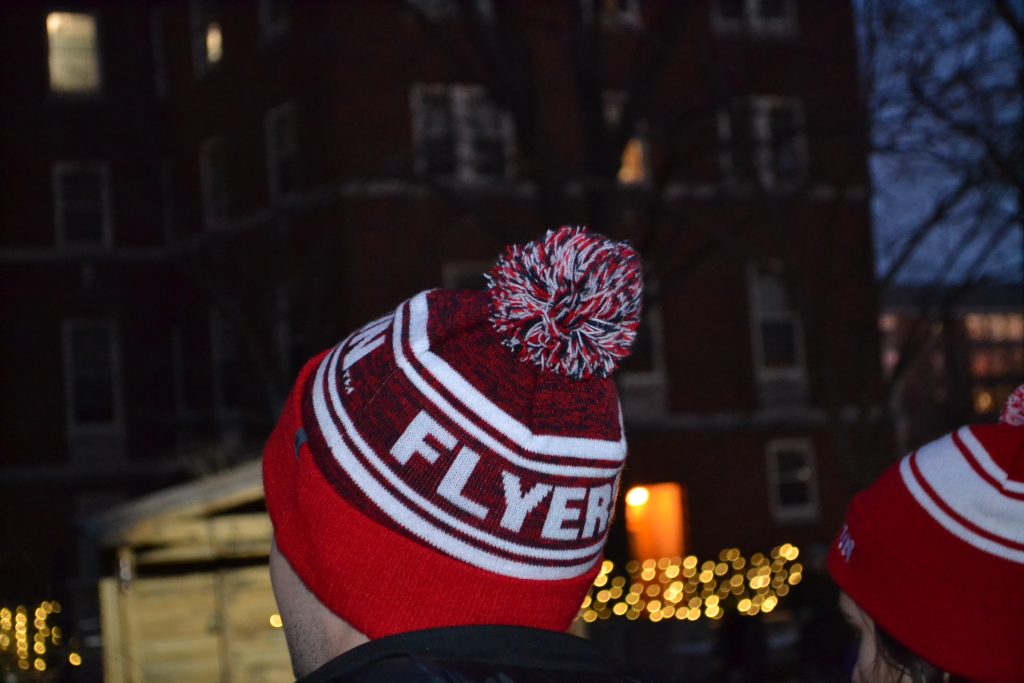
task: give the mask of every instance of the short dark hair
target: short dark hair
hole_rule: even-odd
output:
[[[934,665],[912,651],[876,624],[875,627],[879,654],[889,664],[908,676],[913,683],[971,683],[966,679],[949,673]]]

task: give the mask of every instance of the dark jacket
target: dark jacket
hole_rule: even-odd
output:
[[[529,628],[502,626],[465,626],[409,632],[371,641],[336,658],[301,680],[300,683],[359,683],[382,682],[420,683],[631,683],[639,680],[610,674],[599,650],[589,641],[566,634]]]

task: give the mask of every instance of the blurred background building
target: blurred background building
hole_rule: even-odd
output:
[[[578,223],[636,244],[647,260],[648,298],[639,348],[618,375],[632,451],[623,487],[672,492],[665,511],[616,530],[608,554],[624,562],[646,526],[676,528],[674,554],[716,558],[722,548],[764,553],[787,542],[806,548],[829,542],[851,493],[894,457],[892,424],[906,445],[972,418],[991,419],[1006,389],[1021,380],[1020,287],[960,300],[948,320],[891,299],[880,316],[869,162],[879,135],[865,82],[864,19],[849,3],[773,0],[517,2],[448,0],[293,2],[283,0],[90,2],[4,4],[0,32],[5,104],[0,110],[0,297],[5,311],[0,354],[3,524],[0,540],[0,603],[60,598],[85,648],[98,646],[97,579],[119,566],[89,518],[137,495],[253,461],[301,362],[419,290],[434,286],[475,287],[504,244],[536,238],[546,228]],[[926,350],[900,331],[922,318],[935,337]],[[894,395],[892,372],[899,363],[915,368]],[[933,387],[940,369],[944,399]]]

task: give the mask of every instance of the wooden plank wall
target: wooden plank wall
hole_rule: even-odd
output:
[[[273,627],[268,618],[276,612],[266,565],[168,577],[141,578],[133,581],[127,590],[122,590],[116,578],[101,581],[101,607],[103,616],[105,680],[109,683],[234,683],[290,680],[292,676],[282,629]]]

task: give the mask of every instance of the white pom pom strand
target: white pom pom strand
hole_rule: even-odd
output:
[[[634,249],[624,242],[615,242],[580,227],[564,227],[546,233],[544,238],[527,244],[510,246],[487,276],[492,306],[492,322],[504,345],[544,369],[578,379],[607,376],[630,351],[640,324],[643,280],[640,258]]]
[[[1024,425],[1024,385],[1020,385],[1009,397],[1002,411],[999,421],[1002,424],[1019,427]]]

